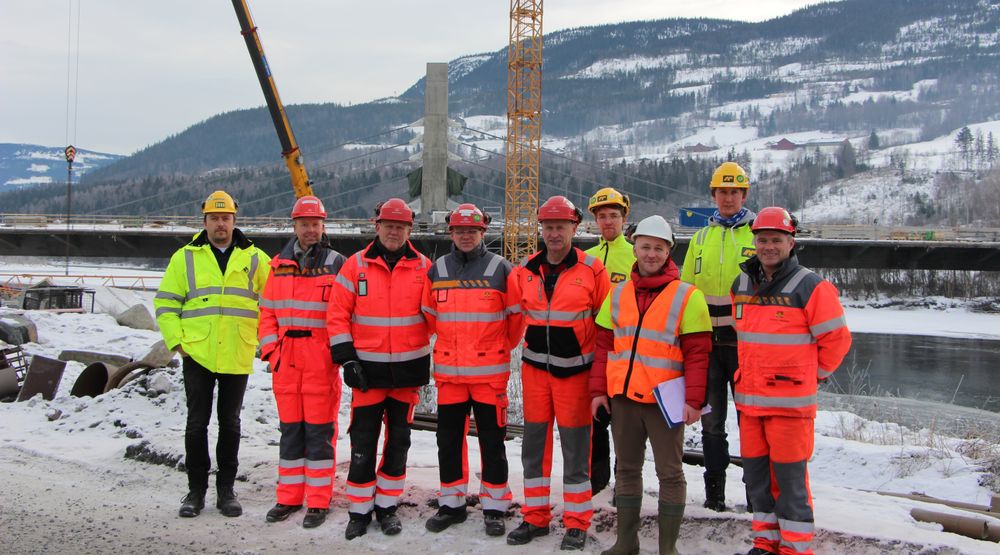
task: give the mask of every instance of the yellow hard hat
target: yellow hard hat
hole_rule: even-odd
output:
[[[594,195],[589,198],[588,209],[591,213],[595,213],[595,210],[603,206],[616,206],[621,207],[624,211],[626,217],[630,208],[630,201],[628,196],[621,193],[615,189],[610,187],[606,187],[597,191]]]
[[[216,213],[227,213],[236,214],[238,205],[232,197],[227,193],[221,190],[214,191],[203,203],[202,208],[203,214]]]
[[[738,164],[734,162],[724,162],[715,170],[710,183],[710,189],[723,188],[750,189],[750,181],[744,169]]]

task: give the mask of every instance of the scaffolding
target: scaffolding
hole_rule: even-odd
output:
[[[541,122],[542,34],[542,20],[543,0],[511,0],[510,17],[510,37],[508,53],[508,79],[504,232],[503,251],[506,258],[516,264],[535,251],[537,242],[537,212],[539,188],[540,138]]]

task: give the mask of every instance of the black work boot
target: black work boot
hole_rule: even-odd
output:
[[[277,503],[266,513],[266,521],[270,523],[284,521],[292,514],[302,508],[302,505],[286,505],[281,503]]]
[[[512,545],[523,545],[531,542],[534,538],[547,535],[549,534],[549,527],[539,527],[531,524],[524,520],[520,525],[507,535],[507,544]]]
[[[506,532],[503,511],[486,510],[484,513],[484,524],[486,535],[494,537],[501,536]]]
[[[181,500],[182,504],[178,512],[178,516],[188,518],[195,517],[199,515],[205,504],[205,492],[192,490]]]
[[[345,539],[350,540],[364,535],[367,533],[367,529],[371,521],[371,514],[359,516],[351,513],[345,533]]]
[[[446,529],[452,525],[464,522],[467,518],[467,512],[465,508],[454,508],[441,506],[435,515],[429,518],[425,524],[426,529],[431,532],[438,533]]]
[[[725,504],[725,494],[726,476],[709,476],[705,475],[705,485],[706,499],[703,506],[717,512],[723,512],[728,510]]]
[[[217,507],[224,516],[229,517],[239,517],[242,513],[242,508],[236,497],[233,486],[219,486],[217,489]]]
[[[395,511],[395,506],[390,509],[388,510],[382,510],[376,507],[376,517],[383,533],[390,536],[399,534],[403,528],[400,520]]]
[[[565,534],[560,545],[560,550],[583,550],[587,537],[586,531],[574,528],[568,528]]]
[[[309,508],[302,524],[303,528],[316,528],[325,522],[328,513],[328,509],[322,508]]]
[[[775,553],[762,548],[754,547],[748,551],[745,555],[777,555],[776,551]],[[744,555],[738,553],[737,555]]]

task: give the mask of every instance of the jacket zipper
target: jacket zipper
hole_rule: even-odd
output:
[[[633,340],[628,369],[623,386],[622,395],[627,396],[628,387],[633,370],[633,365],[636,352],[636,348],[641,329],[642,322],[646,311],[640,313]]]

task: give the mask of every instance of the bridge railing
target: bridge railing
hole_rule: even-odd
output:
[[[947,241],[970,242],[1000,242],[1000,228],[951,227],[947,228],[919,227],[896,227],[843,224],[806,225],[799,232],[800,237],[840,240],[887,241]],[[203,218],[194,216],[122,215],[73,215],[70,220],[70,229],[77,230],[170,229],[189,229],[195,232],[203,227]],[[66,229],[65,214],[0,214],[0,228],[31,229]],[[291,232],[290,220],[286,217],[239,217],[237,221],[240,228],[247,230]],[[327,231],[330,235],[353,234],[370,235],[374,233],[374,223],[368,219],[332,219],[327,222]],[[447,223],[417,222],[413,232],[441,234],[447,233]],[[600,233],[596,223],[588,221],[579,227],[581,232],[596,235]],[[680,237],[690,237],[698,228],[675,226],[674,231]],[[490,227],[490,233],[501,233],[503,220],[497,218]]]

